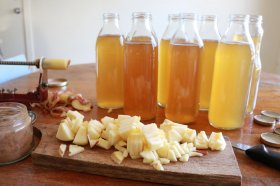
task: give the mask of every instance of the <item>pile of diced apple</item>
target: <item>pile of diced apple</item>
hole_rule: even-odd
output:
[[[164,170],[162,165],[172,162],[180,161],[184,162],[188,161],[189,157],[197,156],[201,156],[205,155],[196,149],[224,150],[227,145],[222,134],[213,132],[211,133],[209,140],[204,130],[197,134],[196,130],[188,128],[188,126],[183,124],[175,123],[167,119],[161,124],[159,129],[155,123],[145,125],[139,121],[141,118],[137,116],[119,115],[117,119],[112,118],[107,116],[101,119],[101,122],[96,120],[84,121],[84,116],[76,111],[67,111],[67,118],[61,121],[57,133],[56,138],[62,141],[72,141],[76,145],[69,146],[69,156],[74,155],[84,150],[84,148],[79,146],[89,144],[92,149],[95,145],[105,149],[109,149],[113,147],[117,150],[112,153],[111,157],[114,162],[120,164],[129,155],[132,159],[143,158],[143,163],[151,164],[156,170]],[[66,149],[66,146],[62,146],[59,151],[62,157]]]

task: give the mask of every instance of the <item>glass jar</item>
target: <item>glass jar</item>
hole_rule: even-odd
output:
[[[165,117],[175,122],[183,123],[187,123],[194,122],[198,114],[199,104],[199,87],[200,83],[199,80],[200,56],[203,45],[203,43],[199,35],[197,27],[197,18],[196,14],[184,13],[180,15],[180,25],[178,29],[172,38],[170,44],[170,75],[167,102],[165,112]]]
[[[199,32],[204,44],[204,45],[201,56],[201,73],[200,96],[199,107],[200,105],[200,110],[208,110],[209,106],[210,98],[212,83],[213,74],[216,50],[220,37],[218,30],[217,23],[217,16],[215,15],[202,15],[201,18],[201,24]]]
[[[230,22],[229,26],[217,47],[215,62],[213,79],[210,102],[209,113],[209,122],[213,127],[228,130],[240,128],[243,126],[246,111],[253,67],[253,59],[254,49],[252,40],[249,33],[248,23],[249,19],[249,15],[230,15]]]
[[[125,114],[141,116],[141,120],[147,120],[152,119],[156,116],[157,98],[157,79],[158,57],[158,41],[152,26],[152,16],[150,13],[140,12],[135,12],[132,16],[132,20],[133,24],[131,29],[125,40],[125,52],[124,56],[125,60],[124,77],[124,110]]]
[[[33,146],[33,129],[31,123],[31,119],[28,113],[26,106],[20,103],[8,102],[2,102],[0,105],[0,161],[0,165],[3,165],[13,163],[17,161],[28,154]]]
[[[262,20],[262,16],[258,15],[250,15],[249,30],[251,36],[254,44],[255,49],[254,66],[252,77],[249,100],[247,108],[247,112],[249,113],[253,113],[253,111],[255,108],[257,99],[259,83],[260,81],[261,67],[262,69],[260,54],[261,43],[263,35]]]
[[[169,14],[168,17],[168,25],[164,33],[160,42],[159,52],[159,56],[158,77],[158,88],[157,97],[158,105],[165,107],[167,101],[167,97],[169,76],[170,65],[169,54],[169,48],[170,40],[178,28],[180,19],[179,14]]]
[[[123,37],[120,31],[119,26],[119,15],[116,13],[103,13],[103,26],[99,33],[96,43],[96,98],[98,107],[109,109],[110,108],[119,108],[123,107],[123,101],[124,97],[123,92],[123,70],[124,66],[123,45]]]

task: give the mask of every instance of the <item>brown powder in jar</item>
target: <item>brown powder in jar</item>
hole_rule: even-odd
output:
[[[28,116],[24,118],[19,122],[20,123],[7,125],[10,121],[9,120],[9,116],[12,115],[17,115],[16,111],[14,110],[17,108],[13,108],[13,110],[7,111],[7,108],[3,109],[4,108],[0,108],[0,163],[4,163],[11,162],[18,159],[24,155],[32,148],[33,144],[33,129],[31,123],[31,118]]]

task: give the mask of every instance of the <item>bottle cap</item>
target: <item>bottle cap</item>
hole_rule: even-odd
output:
[[[280,145],[280,135],[270,132],[266,132],[268,133],[262,133],[260,138],[262,143],[264,143],[266,145],[273,147],[278,147],[279,149]]]
[[[278,120],[280,120],[280,114],[275,112],[264,110],[260,112],[262,113],[261,114],[275,119]]]
[[[254,118],[254,122],[261,125],[270,126],[274,125],[276,122],[277,121],[273,118],[263,115],[255,115]]]

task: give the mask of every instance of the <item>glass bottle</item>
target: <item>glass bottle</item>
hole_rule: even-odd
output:
[[[168,17],[168,22],[169,22],[167,27],[160,42],[159,52],[159,56],[158,77],[158,90],[157,95],[158,105],[165,107],[167,100],[168,85],[170,65],[169,54],[169,47],[170,41],[172,37],[178,28],[179,24],[179,14],[169,14]]]
[[[150,13],[140,12],[136,12],[132,14],[132,27],[130,31],[125,40],[124,55],[125,62],[124,75],[124,110],[125,114],[141,116],[141,120],[147,120],[152,119],[156,116],[157,98],[157,85],[158,51],[158,42],[154,31],[152,25],[152,16]]]
[[[255,108],[257,99],[259,83],[260,79],[261,69],[262,68],[260,56],[260,51],[261,43],[263,35],[262,20],[262,16],[258,15],[250,15],[249,31],[253,41],[255,49],[254,68],[253,70],[251,86],[249,100],[247,108],[247,112],[249,113],[253,113],[253,111]]]
[[[123,37],[120,31],[119,26],[119,15],[116,13],[103,13],[103,26],[100,31],[96,43],[96,93],[97,105],[102,108],[119,108],[123,107],[123,70],[124,66],[123,45]]]
[[[248,23],[249,19],[248,15],[238,15],[230,15],[230,22],[229,26],[217,47],[215,62],[213,79],[210,102],[209,113],[209,121],[212,127],[229,130],[243,127],[248,99],[251,80],[251,76],[253,68],[253,59],[254,49],[252,40],[249,33]]]
[[[200,100],[199,102],[200,110],[208,110],[209,106],[210,98],[212,83],[213,74],[216,50],[220,37],[218,30],[217,23],[217,16],[215,15],[202,15],[201,18],[201,24],[199,32],[204,44],[204,45],[201,56],[201,74],[200,95]]]
[[[172,38],[170,44],[170,77],[167,102],[165,112],[165,117],[175,122],[184,123],[189,123],[195,121],[198,114],[199,104],[199,79],[200,55],[203,45],[203,43],[199,35],[196,22],[197,18],[196,14],[182,13],[184,14],[180,14],[180,25],[174,36]]]

